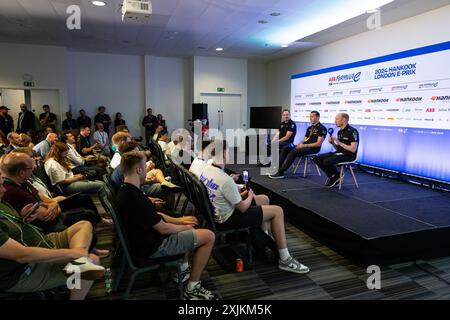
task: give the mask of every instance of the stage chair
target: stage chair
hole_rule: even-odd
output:
[[[338,163],[337,165],[340,169],[340,175],[339,190],[341,190],[342,186],[344,173],[345,169],[348,169],[350,172],[353,178],[353,180],[356,186],[356,188],[359,188],[352,166],[352,164],[355,164],[356,162],[356,158],[355,160],[350,162],[346,162]]]
[[[310,165],[309,161],[313,162],[313,158],[317,155],[316,154],[312,154],[310,155],[306,155],[302,157],[299,157],[298,161],[293,172],[294,176],[296,174],[299,166],[303,157],[304,160],[304,172],[303,177],[306,177],[307,170],[309,165]],[[321,176],[321,173],[319,167],[314,163],[315,166],[317,171],[318,175]]]

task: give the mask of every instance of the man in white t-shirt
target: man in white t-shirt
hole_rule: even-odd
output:
[[[280,206],[271,205],[267,196],[263,195],[255,196],[252,190],[246,190],[240,194],[234,180],[224,172],[224,168],[229,158],[229,153],[226,145],[226,141],[215,141],[212,151],[213,163],[205,167],[200,176],[200,180],[204,183],[208,190],[209,196],[214,209],[214,216],[216,223],[220,224],[220,228],[227,229],[231,229],[243,227],[250,227],[261,228],[266,232],[269,224],[277,246],[280,258],[279,261],[279,268],[283,270],[298,273],[305,273],[309,272],[309,268],[299,262],[291,256],[288,250],[285,234],[284,215],[283,210]]]
[[[210,157],[210,148],[212,145],[212,141],[210,140],[204,140],[206,141],[202,141],[202,149],[198,156],[194,158],[191,165],[189,169],[189,171],[199,178],[204,169],[207,165],[207,162]]]

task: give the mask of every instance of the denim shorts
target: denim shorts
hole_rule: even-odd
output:
[[[151,258],[159,258],[169,256],[177,255],[185,253],[192,251],[196,248],[198,244],[196,232],[193,228],[192,230],[187,230],[177,233],[171,235],[164,239],[162,243],[154,254],[149,257]]]

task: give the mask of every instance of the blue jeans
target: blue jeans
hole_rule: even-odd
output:
[[[105,192],[105,187],[106,187],[105,183],[101,181],[96,180],[94,181],[77,181],[68,185],[67,185],[62,186],[64,193],[72,194],[78,192],[90,194],[96,194]]]

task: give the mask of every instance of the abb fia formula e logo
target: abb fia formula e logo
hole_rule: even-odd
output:
[[[352,83],[354,82],[355,83],[360,81],[361,77],[361,72],[356,73],[348,74],[343,75],[333,76],[329,78],[329,86],[332,86],[337,84]]]

